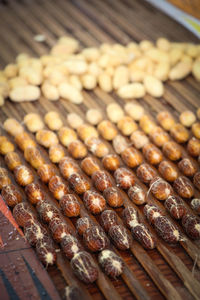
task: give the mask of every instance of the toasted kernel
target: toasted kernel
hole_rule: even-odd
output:
[[[143,151],[144,156],[149,163],[155,165],[159,164],[162,161],[163,157],[162,152],[154,145],[150,143],[148,144],[147,144],[143,147],[142,151]]]
[[[157,199],[162,201],[167,199],[173,192],[172,188],[169,183],[164,180],[163,179],[159,177],[155,177],[150,183],[149,191],[151,191],[151,192]]]
[[[13,210],[13,217],[14,217],[16,221],[19,226],[24,227],[25,223],[28,221],[34,219],[30,206],[26,203],[23,202],[16,205]]]
[[[171,114],[167,111],[164,111],[160,112],[157,116],[157,120],[160,124],[165,130],[169,131],[171,128],[175,123],[175,121]]]
[[[32,169],[30,169],[24,165],[19,165],[21,166],[17,166],[14,170],[14,175],[16,180],[19,185],[25,186],[33,182],[34,180],[34,176],[31,170]]]
[[[33,203],[31,204],[35,205],[40,202],[45,200],[45,195],[42,189],[41,190],[41,186],[37,183],[30,183],[32,184],[28,184],[25,189],[26,194],[30,203]]]
[[[107,107],[106,109],[107,115],[110,121],[116,123],[124,117],[124,113],[122,109],[119,104],[115,103],[110,103]]]
[[[87,124],[84,124],[80,125],[77,129],[78,137],[79,135],[80,139],[84,141],[84,142],[91,138],[98,138],[98,133],[96,129],[92,126]]]
[[[196,117],[194,113],[191,111],[184,111],[184,113],[183,111],[179,117],[179,121],[180,119],[181,124],[187,127],[191,127],[194,122],[196,121]]]
[[[39,214],[39,215],[43,222],[48,223],[49,225],[49,223],[59,219],[60,218],[59,211],[52,205],[45,201],[39,201],[37,204],[36,209]]]
[[[63,123],[61,119],[59,114],[55,111],[51,111],[47,113],[46,112],[44,119],[45,123],[46,123],[50,130],[58,130],[62,127]]]
[[[79,217],[76,223],[76,228],[79,234],[80,235],[82,236],[87,229],[93,225],[93,224],[89,217],[81,217],[80,219]]]
[[[183,216],[182,220],[182,224],[188,236],[195,240],[200,238],[200,222],[198,217],[188,214],[187,214]]]
[[[192,132],[195,137],[199,139],[200,139],[200,122],[196,122],[198,123],[194,123],[192,126]]]
[[[6,154],[5,157],[5,161],[8,167],[12,172],[15,168],[16,167],[22,164],[22,163],[19,156],[16,152],[10,152]]]
[[[131,117],[136,121],[139,121],[144,114],[144,108],[140,105],[135,103],[129,102],[127,103],[126,103],[124,108],[127,114]]]
[[[98,270],[94,262],[92,257],[88,252],[84,251],[76,253],[71,261],[71,265],[72,269],[79,279],[85,283],[91,283],[97,280],[98,276]]]
[[[80,215],[80,205],[75,195],[73,194],[67,194],[62,197],[60,201],[60,205],[64,214],[68,217],[76,217]]]
[[[186,208],[181,198],[177,196],[173,195],[170,195],[166,200],[164,204],[167,210],[170,212],[171,216],[175,218],[176,219],[180,219],[184,216],[186,212]]]
[[[193,182],[195,186],[196,186],[199,191],[200,189],[200,172],[198,172],[200,171],[196,172],[193,178]]]
[[[89,109],[86,114],[86,118],[89,123],[93,125],[97,125],[98,124],[102,121],[103,117],[101,111],[97,109]]]
[[[156,177],[157,173],[155,169],[153,167],[146,163],[141,164],[137,169],[137,172],[136,173],[140,180],[145,183],[149,184],[151,180]]]
[[[23,132],[24,130],[24,129],[20,123],[16,120],[12,118],[8,119],[3,123],[3,125],[4,129],[11,135],[15,137],[17,135]]]
[[[3,199],[6,203],[7,205],[11,207],[15,207],[18,203],[22,202],[22,195],[18,189],[12,184],[7,185],[3,186],[1,193],[1,195]]]
[[[64,157],[60,160],[59,164],[59,168],[62,175],[65,179],[68,179],[72,174],[77,173],[80,171],[78,164],[71,158],[69,157]]]
[[[121,193],[119,189],[115,187],[109,187],[103,191],[103,194],[109,206],[110,205],[112,207],[119,207],[123,205],[124,201]]]
[[[33,168],[37,169],[42,165],[44,164],[44,159],[40,151],[35,147],[27,147],[24,151],[24,156],[26,160],[30,163]]]
[[[70,127],[74,129],[76,129],[81,125],[83,124],[83,120],[82,119],[78,114],[75,113],[71,113],[67,115],[67,120],[68,122]]]
[[[69,154],[74,158],[76,159],[80,159],[84,158],[87,154],[87,149],[85,145],[80,141],[78,140],[74,140],[76,141],[71,142],[68,147]]]
[[[74,191],[78,194],[82,194],[84,193],[91,188],[91,186],[89,180],[84,175],[77,173],[73,173],[68,179],[70,185]]]
[[[145,145],[149,143],[149,139],[143,131],[137,130],[133,132],[130,138],[133,143],[133,145],[136,147],[134,148],[140,149],[144,147]]]
[[[108,232],[110,228],[114,225],[117,225],[118,224],[117,219],[117,215],[115,211],[110,210],[106,210],[102,212],[100,217],[100,221],[101,225],[104,229],[107,233]]]
[[[178,123],[176,124],[170,129],[170,133],[172,137],[177,141],[175,142],[181,143],[185,143],[189,138],[189,133],[187,129],[181,124]]]
[[[123,189],[127,189],[134,185],[135,181],[135,177],[133,173],[129,170],[123,167],[120,168],[119,168],[115,171],[114,175],[117,185],[118,186]]]
[[[136,131],[138,127],[136,123],[133,121],[131,117],[126,116],[122,118],[118,121],[117,126],[119,130],[120,130],[122,134],[127,136],[131,135],[134,131]]]
[[[61,243],[61,247],[64,253],[68,259],[72,259],[76,253],[80,252],[82,249],[83,248],[79,241],[78,242],[77,238],[70,234],[68,234],[62,239]]]
[[[88,139],[85,142],[86,145],[89,151],[90,151],[96,156],[101,158],[102,157],[103,157],[109,153],[109,149],[105,142],[104,142],[100,139],[98,138],[92,137]]]
[[[182,173],[186,176],[192,177],[197,171],[197,167],[195,163],[191,159],[187,158],[183,158],[178,164],[178,166]]]
[[[133,168],[141,164],[143,160],[143,158],[141,154],[138,150],[133,147],[129,147],[125,149],[121,154],[122,159],[127,166],[131,168]]]
[[[194,137],[192,137],[188,142],[187,146],[187,150],[189,153],[191,155],[195,157],[198,157],[200,154],[200,140]]]
[[[36,147],[36,145],[35,141],[31,138],[29,134],[25,132],[22,132],[18,134],[15,137],[15,141],[19,148],[23,151],[25,151],[26,148],[31,147]]]
[[[173,164],[169,161],[164,161],[166,160],[162,161],[159,165],[158,169],[160,173],[164,179],[171,182],[175,181],[178,176],[178,171],[176,165]]]
[[[148,115],[143,115],[141,119],[140,120],[139,124],[141,128],[146,134],[150,134],[152,131],[156,126],[155,122],[153,120],[152,121]]]
[[[109,154],[105,156],[104,157],[102,161],[104,168],[105,168],[110,171],[115,171],[118,167],[119,169],[120,163],[120,161],[118,156],[114,154]]]
[[[164,155],[171,160],[175,161],[180,159],[182,155],[182,151],[180,147],[177,143],[172,141],[169,141],[165,143],[162,148]]]
[[[98,125],[98,130],[102,137],[107,140],[112,140],[116,137],[117,133],[117,129],[116,128],[110,121],[105,120],[101,122]]]
[[[53,195],[57,200],[60,200],[63,196],[69,192],[69,188],[68,186],[60,176],[55,175],[49,180],[49,184],[48,182],[49,189]]]
[[[89,250],[93,252],[101,251],[102,250],[109,246],[109,240],[104,231],[101,227],[97,226],[92,226],[87,229],[86,230],[83,235],[83,239],[84,243]]]
[[[107,171],[99,170],[97,171],[96,172],[92,174],[92,179],[97,189],[102,192],[107,188],[112,186],[112,183],[110,175]]]
[[[50,160],[54,163],[59,163],[61,159],[65,156],[65,151],[63,147],[64,146],[59,145],[61,144],[55,144],[57,145],[52,145],[49,149],[49,156]]]
[[[43,130],[39,130],[36,134],[36,139],[38,143],[47,148],[51,147],[53,145],[58,144],[58,139],[55,133],[49,130],[47,130],[41,129]]]
[[[109,235],[111,238],[116,247],[121,250],[126,250],[130,248],[131,244],[131,239],[126,229],[126,228],[121,225],[115,225],[111,227],[109,231]]]
[[[93,175],[92,174],[100,169],[98,162],[93,158],[91,157],[86,157],[86,158],[82,160],[81,165],[82,170],[89,176]]]
[[[136,184],[135,185],[129,188],[128,193],[129,198],[137,205],[141,205],[145,203],[146,203],[147,199],[147,196],[145,191],[143,188]]]
[[[191,198],[194,194],[194,190],[193,186],[191,182],[187,177],[183,176],[179,176],[174,182],[173,186],[175,190],[181,197],[186,198]]]
[[[40,178],[42,182],[47,183],[48,183],[52,176],[53,177],[55,174],[55,170],[53,165],[48,164],[44,164],[42,165],[38,168],[37,173]]]
[[[29,131],[34,132],[36,132],[44,128],[44,124],[39,114],[34,113],[31,113],[27,114],[24,118],[24,122]]]
[[[15,148],[13,143],[10,142],[7,138],[0,136],[0,154],[5,155],[10,152],[14,151]]]
[[[123,273],[124,265],[124,264],[121,258],[113,252],[111,250],[105,249],[99,254],[98,259],[99,262],[102,267],[107,275],[113,278],[115,278],[119,276]]]
[[[165,132],[162,128],[158,126],[157,128],[156,126],[152,132],[151,134],[150,132],[150,137],[152,141],[156,146],[161,147],[163,146],[165,142],[169,141],[170,137],[169,137],[168,133]]]
[[[116,153],[119,154],[123,152],[128,146],[128,142],[127,142],[126,138],[120,135],[116,135],[112,142],[113,143],[113,147]]]
[[[76,140],[77,140],[77,136],[76,132],[72,129],[67,127],[61,127],[58,132],[58,136],[60,141],[64,146],[68,147],[70,143]]]

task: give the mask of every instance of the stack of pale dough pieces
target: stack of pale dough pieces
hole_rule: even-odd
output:
[[[192,73],[196,80],[200,82],[200,45],[196,45],[189,43],[179,43],[171,42],[164,38],[160,38],[154,43],[145,39],[139,43],[132,42],[125,46],[120,44],[101,44],[99,48],[94,47],[81,49],[79,43],[75,38],[67,37],[61,37],[49,53],[38,58],[30,57],[28,54],[22,53],[17,56],[15,63],[8,64],[0,73],[0,106],[2,106],[7,98],[15,102],[28,101],[33,101],[38,99],[42,95],[50,101],[56,101],[62,98],[76,104],[83,103],[82,89],[92,90],[98,85],[103,91],[108,92],[115,91],[119,97],[126,99],[135,99],[142,98],[147,93],[154,97],[162,97],[164,93],[164,87],[163,83],[167,80],[180,80]]]

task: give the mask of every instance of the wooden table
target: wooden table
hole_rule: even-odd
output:
[[[173,41],[198,42],[197,38],[181,26],[159,11],[145,2],[138,0],[107,0],[96,1],[77,0],[69,1],[37,0],[35,1],[8,1],[8,5],[1,5],[0,10],[0,37],[1,41],[0,54],[0,64],[2,68],[9,62],[13,62],[17,54],[21,52],[26,52],[36,56],[44,54],[52,47],[58,37],[69,34],[80,40],[81,46],[98,46],[101,42],[112,43],[120,43],[125,44],[133,40],[137,42],[143,39],[150,39],[154,41],[160,36],[164,36]],[[144,299],[139,291],[135,291],[135,282],[140,284],[144,292],[152,299],[198,299],[200,292],[199,288],[200,272],[199,242],[188,241],[188,243],[183,242],[178,245],[172,247],[159,240],[157,249],[150,251],[145,251],[138,243],[134,242],[132,251],[119,252],[127,264],[125,275],[117,280],[111,280],[102,276],[97,283],[86,286],[93,299]],[[21,121],[26,113],[35,111],[43,115],[49,110],[58,110],[65,121],[67,112],[78,112],[83,118],[88,108],[93,107],[101,107],[105,112],[105,106],[109,103],[115,101],[123,105],[124,101],[120,99],[114,93],[107,95],[98,88],[91,92],[84,92],[85,102],[78,107],[63,100],[54,103],[42,98],[34,103],[27,103],[15,104],[8,101],[0,110],[0,123],[11,116]],[[177,118],[179,113],[187,109],[194,111],[200,106],[200,85],[190,76],[181,82],[166,82],[164,98],[156,99],[148,95],[139,101],[153,116],[162,109],[167,109]],[[63,296],[64,287],[69,284],[77,284],[83,287],[76,278],[71,275],[68,262],[60,258],[58,264],[59,268],[51,267],[47,271],[61,296]],[[46,40],[42,43],[38,43],[32,38],[37,34],[45,34]]]

